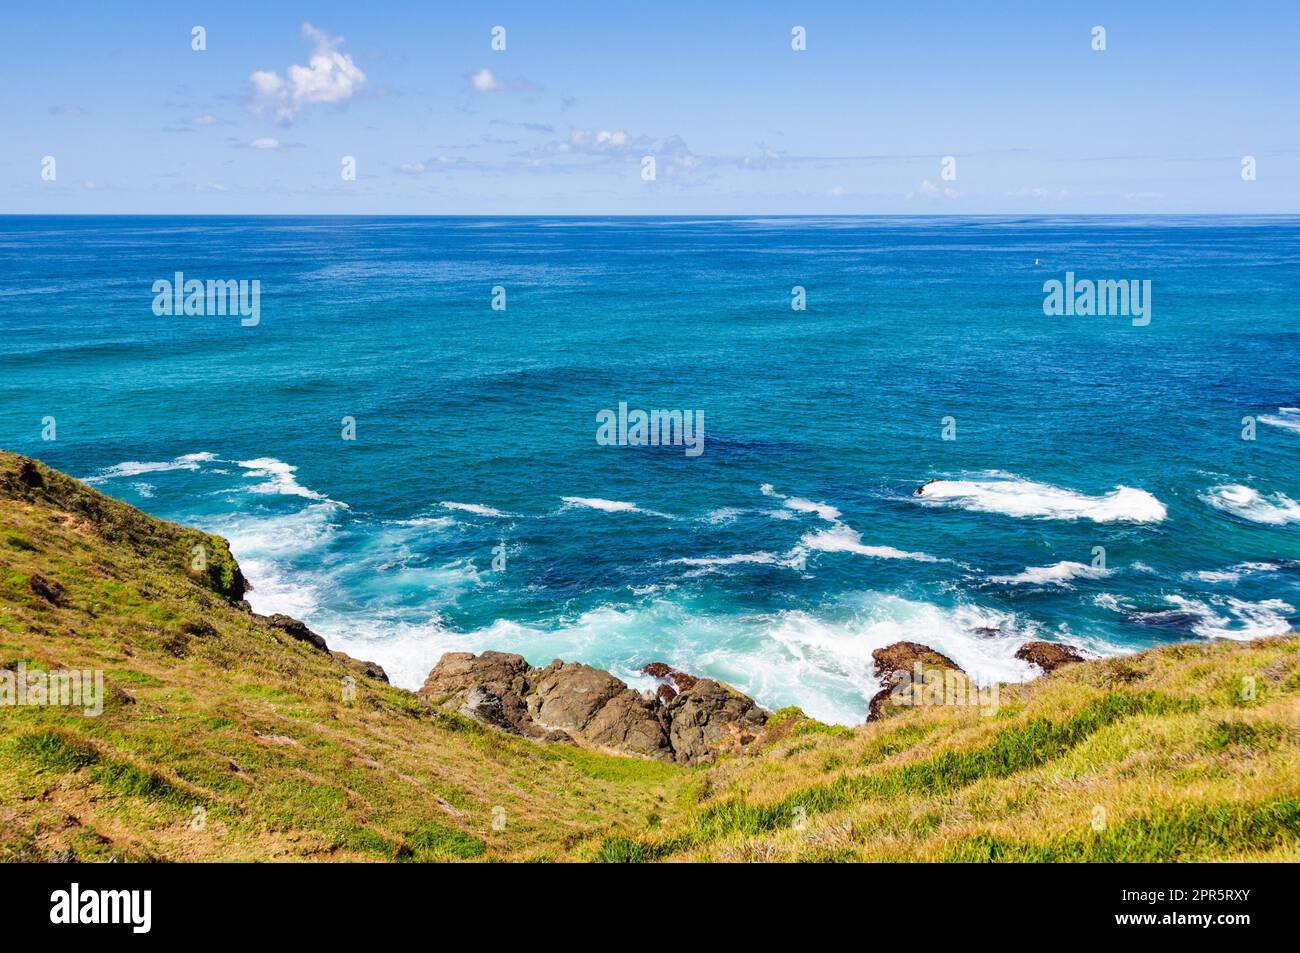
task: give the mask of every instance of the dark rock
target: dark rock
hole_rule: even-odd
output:
[[[330,654],[350,669],[364,676],[388,684],[389,680],[384,669],[377,663],[352,657],[342,651],[332,651]]]
[[[487,651],[478,657],[468,653],[446,653],[432,671],[418,694],[432,704],[454,710],[487,725],[541,740],[566,741],[618,753],[689,764],[710,760],[722,751],[740,750],[756,741],[768,715],[750,699],[716,682],[686,676],[692,687],[681,692],[662,684],[656,694],[640,694],[609,673],[586,665],[557,660],[542,668],[531,668],[521,656]],[[680,675],[665,667],[665,677]]]
[[[62,606],[66,597],[66,592],[63,586],[55,580],[50,580],[38,574],[33,574],[29,581],[29,588],[33,593],[51,605]]]
[[[597,747],[638,754],[671,761],[672,755],[661,707],[657,701],[648,702],[610,673],[579,663],[566,663],[558,660],[531,674],[528,710],[534,722],[547,729],[564,731]]]
[[[533,722],[524,698],[528,690],[526,675],[530,670],[528,663],[519,655],[489,651],[478,656],[463,652],[445,653],[429,674],[418,695],[436,706],[450,708],[484,723],[531,737],[538,737],[546,732]]]
[[[1046,674],[1066,664],[1084,661],[1084,657],[1071,647],[1063,644],[1043,641],[1030,641],[1021,646],[1015,653],[1015,657],[1040,667]]]
[[[642,673],[657,678],[665,680],[670,687],[674,690],[674,694],[688,690],[698,681],[697,677],[681,671],[673,669],[664,662],[653,662],[648,664],[641,669]]]
[[[692,685],[678,694],[666,707],[669,722],[670,739],[675,758],[679,763],[692,764],[711,761],[721,752],[741,752],[751,743],[766,724],[769,715],[747,696],[711,679],[695,679]]]
[[[978,627],[970,630],[972,634],[982,638],[989,638],[997,636],[1001,634],[1000,628],[996,627]]]
[[[313,632],[302,622],[286,615],[276,613],[270,616],[264,616],[258,617],[264,624],[282,631],[294,639],[308,643],[320,651],[330,653],[325,638]]]
[[[43,488],[46,484],[39,469],[31,459],[23,459],[19,466],[17,477],[20,483],[30,488]]]
[[[870,701],[868,721],[874,721],[897,713],[908,705],[891,703],[895,690],[899,690],[897,698],[914,701],[913,694],[923,686],[919,683],[929,671],[955,672],[965,678],[965,672],[951,659],[923,644],[905,641],[892,644],[872,651],[876,676],[883,686]],[[911,682],[908,688],[900,689],[904,684]]]

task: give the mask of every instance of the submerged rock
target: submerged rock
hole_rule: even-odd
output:
[[[1046,674],[1064,665],[1085,660],[1073,647],[1059,643],[1040,641],[1029,641],[1016,650],[1015,658],[1034,664],[1041,668]]]
[[[557,660],[542,668],[532,668],[520,655],[488,651],[476,656],[469,653],[446,653],[434,668],[418,694],[432,704],[451,709],[487,725],[540,740],[572,742],[616,753],[687,764],[710,761],[723,752],[742,751],[758,739],[769,715],[751,699],[720,683],[662,668],[681,690],[663,684],[657,694],[639,694],[610,673],[582,664]]]

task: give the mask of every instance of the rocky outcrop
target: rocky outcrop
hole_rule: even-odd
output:
[[[677,694],[694,686],[698,680],[695,676],[675,669],[663,662],[653,662],[648,664],[641,669],[642,673],[660,680],[661,684],[657,690],[657,697],[666,704],[674,698]]]
[[[868,721],[874,721],[891,716],[921,701],[919,693],[923,688],[927,673],[939,672],[947,679],[949,673],[964,681],[967,677],[963,670],[948,657],[923,644],[905,641],[892,644],[873,651],[874,671],[883,686],[870,701]]]
[[[1066,664],[1084,661],[1084,657],[1073,648],[1065,644],[1042,641],[1028,641],[1015,652],[1015,658],[1031,663],[1042,669],[1046,674]]]
[[[675,758],[679,763],[690,764],[710,761],[720,752],[741,753],[756,741],[766,725],[769,715],[750,698],[719,682],[707,679],[695,679],[690,687],[679,692],[665,707],[669,725],[669,739]]]
[[[343,652],[331,650],[323,637],[313,631],[304,623],[292,617],[280,613],[264,616],[253,613],[254,617],[263,625],[281,632],[298,641],[304,642],[319,651],[332,657],[352,671],[365,677],[388,683],[388,678],[384,669],[379,664],[369,661],[355,658]]]
[[[751,699],[720,683],[676,672],[674,694],[665,702],[661,695],[637,693],[608,672],[585,665],[557,660],[542,668],[531,667],[520,655],[487,651],[478,656],[468,653],[446,653],[431,672],[418,694],[431,704],[454,710],[487,725],[540,740],[567,741],[611,752],[693,765],[714,760],[720,753],[745,751],[759,738],[769,715]],[[674,673],[665,666],[664,679]]]
[[[325,639],[312,631],[302,622],[289,616],[277,613],[270,616],[258,616],[259,620],[265,625],[283,632],[296,640],[304,642],[325,653],[329,653],[329,649]]]
[[[345,666],[360,675],[385,683],[389,682],[386,672],[378,663],[355,658],[341,651],[330,651],[331,655]]]

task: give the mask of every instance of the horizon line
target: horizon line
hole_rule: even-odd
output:
[[[1190,218],[1298,218],[1300,214],[1299,210],[1276,212],[1202,212],[1198,211],[1130,212],[977,212],[970,213],[860,212],[849,213],[797,212],[767,213],[763,212],[639,213],[512,213],[490,212],[428,213],[381,212],[220,212],[0,212],[0,219],[21,218],[353,218],[453,219],[458,218],[480,218],[524,219],[531,218],[604,219],[700,219],[788,218],[792,219],[899,218],[929,219],[974,218]]]

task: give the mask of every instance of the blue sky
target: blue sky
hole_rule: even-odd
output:
[[[1297,104],[1300,3],[1208,3],[667,2],[448,3],[268,2],[7,3],[0,12],[0,46],[10,81],[0,85],[0,213],[698,214],[1300,212],[1300,113]],[[1242,181],[1242,156],[1255,156],[1257,179]],[[806,28],[807,50],[790,48],[794,26]],[[493,26],[505,27],[506,50],[491,49]],[[195,25],[206,30],[206,51],[190,48]],[[56,179],[41,180],[44,156],[54,156]],[[343,156],[356,159],[356,180],[341,176]],[[1105,27],[1106,50],[1093,50],[1093,27]],[[641,177],[646,154],[656,157],[654,181]],[[943,178],[943,157],[954,157],[955,178]]]

